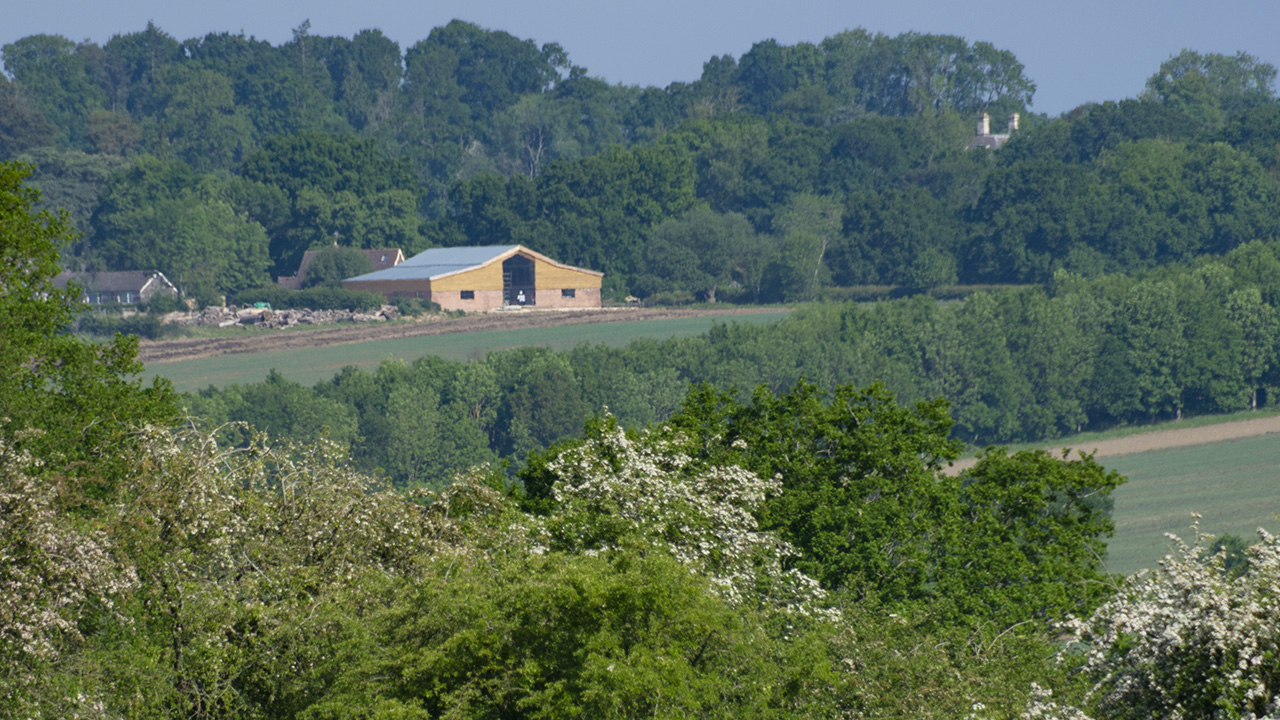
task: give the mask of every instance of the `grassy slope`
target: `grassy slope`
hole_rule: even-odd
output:
[[[559,350],[569,349],[582,343],[601,344],[618,347],[638,338],[662,339],[700,334],[709,330],[714,322],[774,322],[786,316],[784,312],[734,316],[651,320],[417,337],[276,352],[230,355],[149,366],[143,377],[161,376],[170,379],[178,391],[191,391],[212,385],[220,386],[261,381],[273,367],[288,378],[308,385],[331,377],[345,365],[372,368],[389,356],[411,361],[425,355],[432,354],[454,360],[475,359],[491,351],[524,346],[544,346]]]

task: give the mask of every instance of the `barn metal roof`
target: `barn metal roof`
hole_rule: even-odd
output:
[[[417,254],[393,267],[347,279],[353,281],[418,280],[428,279],[482,265],[505,253],[521,246],[515,245],[493,246],[433,248]]]
[[[343,280],[350,281],[423,280],[431,279],[481,266],[517,250],[522,250],[558,266],[596,275],[603,275],[599,272],[563,265],[519,245],[434,248],[417,254],[394,267]]]

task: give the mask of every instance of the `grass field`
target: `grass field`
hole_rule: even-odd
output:
[[[1280,530],[1280,435],[1270,435],[1106,458],[1100,461],[1130,478],[1128,483],[1116,490],[1114,515],[1117,531],[1109,546],[1108,566],[1114,572],[1130,573],[1144,567],[1153,567],[1168,550],[1169,542],[1163,533],[1173,533],[1190,542],[1192,513],[1200,513],[1200,530],[1212,534],[1232,533],[1252,542],[1260,525],[1272,533]]]
[[[490,351],[526,346],[544,346],[563,351],[584,343],[621,346],[640,338],[662,339],[700,334],[709,330],[714,322],[727,322],[725,318],[699,317],[662,320],[645,320],[417,337],[262,353],[228,355],[148,366],[143,378],[158,376],[167,377],[179,391],[192,391],[212,385],[220,386],[261,381],[273,367],[288,378],[307,385],[330,378],[344,366],[373,367],[388,357],[411,360],[430,354],[454,360],[467,360],[482,357]],[[733,316],[728,322],[766,323],[783,319],[788,312]]]

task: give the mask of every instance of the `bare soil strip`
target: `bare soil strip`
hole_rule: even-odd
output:
[[[594,310],[556,311],[518,310],[469,315],[455,318],[425,318],[417,322],[322,326],[314,329],[266,332],[247,330],[245,337],[197,338],[153,341],[142,340],[139,349],[139,360],[148,365],[235,354],[267,352],[391,339],[475,332],[510,330],[569,325],[753,314],[786,311],[776,307],[728,307],[722,308],[625,308]]]
[[[1081,445],[1072,443],[1068,440],[1045,445],[1045,449],[1056,454],[1064,448],[1073,448],[1072,457],[1078,457],[1081,452],[1091,452],[1098,458],[1134,454],[1148,451],[1207,444],[1280,432],[1280,415],[1252,420],[1236,421],[1193,428],[1157,431],[1108,440],[1095,441]],[[948,474],[955,475],[976,464],[976,458],[963,458],[947,468]]]

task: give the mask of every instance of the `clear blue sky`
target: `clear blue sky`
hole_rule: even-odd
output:
[[[1033,109],[1054,116],[1086,102],[1132,98],[1165,59],[1183,49],[1229,54],[1244,51],[1280,67],[1280,0],[1094,0],[961,3],[950,0],[650,0],[318,0],[303,3],[271,0],[128,0],[50,0],[13,2],[4,10],[0,28],[0,44],[39,32],[104,43],[116,34],[140,31],[149,20],[180,40],[220,31],[241,32],[278,44],[289,40],[292,28],[310,18],[312,34],[350,36],[365,28],[378,28],[405,48],[428,35],[431,28],[459,18],[541,43],[558,42],[589,74],[616,83],[666,86],[670,82],[697,79],[704,61],[719,53],[740,56],[755,42],[773,37],[783,44],[819,40],[847,28],[859,27],[892,35],[907,31],[957,35],[1013,51],[1038,87]]]

